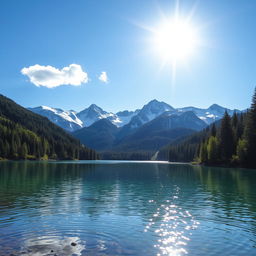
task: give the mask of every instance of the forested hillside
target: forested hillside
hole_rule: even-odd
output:
[[[229,165],[246,167],[251,168],[256,168],[256,89],[255,91],[251,107],[246,113],[240,114],[235,114],[231,117],[226,112],[220,123],[214,124],[202,131],[194,134],[187,138],[180,141],[177,141],[168,147],[162,149],[159,153],[159,159],[163,159],[168,158],[169,161],[183,161],[187,162],[196,161],[196,162],[208,165],[224,165],[229,166]]]
[[[57,126],[44,117],[42,117],[22,107],[6,97],[0,94],[0,158],[9,159],[86,159],[93,159],[97,158],[96,152],[80,144],[80,142],[67,133],[61,128]]]
[[[176,140],[169,145],[166,146],[159,150],[158,156],[158,160],[167,160],[177,162],[192,162],[195,158],[200,148],[200,143],[205,140],[209,136],[210,132],[210,130],[213,125],[212,125],[199,132],[196,132],[189,136],[183,137],[179,139]]]

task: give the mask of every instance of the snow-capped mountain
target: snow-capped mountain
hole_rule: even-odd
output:
[[[46,117],[51,121],[66,130],[70,132],[80,129],[84,127],[88,127],[90,126],[99,120],[103,119],[107,119],[113,124],[117,127],[121,127],[129,123],[132,117],[138,114],[139,110],[133,111],[121,111],[115,114],[111,112],[106,112],[101,108],[94,104],[92,104],[87,108],[79,112],[73,110],[65,111],[61,109],[44,106],[37,107],[33,108],[27,108],[31,111]]]
[[[227,109],[216,104],[211,105],[208,109],[203,109],[194,107],[174,108],[166,103],[155,100],[152,100],[141,108],[134,111],[130,111],[126,110],[115,113],[105,111],[97,105],[93,104],[80,112],[77,112],[73,110],[66,111],[58,108],[53,108],[45,106],[42,106],[34,108],[29,108],[29,110],[46,117],[51,121],[68,131],[72,132],[81,128],[90,126],[101,119],[108,119],[111,123],[117,127],[122,127],[123,132],[125,135],[129,134],[132,130],[136,129],[162,115],[163,113],[168,112],[168,115],[178,115],[186,112],[191,111],[200,119],[208,125],[217,120],[221,119],[226,110],[231,116],[235,111],[239,113],[242,111]]]
[[[131,129],[136,128],[137,128],[150,121],[154,119],[159,116],[165,112],[170,111],[175,111],[175,109],[169,105],[163,102],[160,102],[156,100],[153,100],[148,103],[149,104],[144,105],[142,109],[138,112],[138,114],[134,116],[128,124]]]
[[[242,112],[236,109],[234,110],[227,109],[216,104],[214,104],[209,107],[210,108],[204,109],[197,108],[193,107],[188,107],[180,108],[176,109],[180,112],[184,112],[191,111],[193,112],[202,120],[208,125],[222,118],[226,110],[228,113],[228,114],[232,116],[234,113],[235,112],[239,113]]]
[[[71,132],[72,131],[80,129],[83,127],[83,122],[77,117],[76,112],[72,110],[68,111],[65,111],[61,109],[48,107],[46,106],[40,106],[38,107],[32,108],[28,108],[29,110],[42,116],[43,116],[47,117],[50,121],[56,124],[66,130]]]
[[[184,113],[180,112],[174,114],[170,111],[168,111],[141,126],[139,128],[130,130],[130,133],[127,132],[126,126],[120,129],[119,129],[108,120],[104,119],[99,120],[89,127],[86,127],[72,133],[77,138],[84,144],[98,151],[118,151],[122,152],[138,150],[150,150],[155,151],[177,138],[188,135],[196,131],[201,130],[207,126],[207,124],[196,116],[194,112],[190,111]]]
[[[140,109],[133,111],[126,110],[115,113],[105,111],[97,105],[93,104],[79,112],[73,110],[65,111],[61,109],[43,106],[35,108],[30,108],[30,110],[46,117],[50,120],[68,131],[82,143],[89,146],[94,149],[101,151],[133,152],[137,150],[150,151],[156,151],[160,148],[177,139],[191,134],[196,131],[200,131],[213,122],[221,119],[226,110],[231,116],[235,112],[240,113],[241,111],[227,109],[216,104],[214,104],[207,108],[203,109],[193,107],[175,108],[163,102],[152,100]]]
[[[164,113],[159,117],[155,119],[151,122],[158,121],[158,123],[161,123],[162,127],[160,128],[165,129],[170,129],[177,128],[181,127],[194,130],[199,131],[206,127],[207,125],[204,121],[199,118],[193,111],[188,111],[186,112],[175,112],[177,113],[171,112],[166,112]]]
[[[153,100],[148,103],[149,104],[144,105],[140,112],[139,111],[138,116],[143,124],[148,122],[154,119],[159,116],[165,112],[170,111],[175,111],[175,109],[169,105],[164,102],[160,102],[156,100]]]
[[[97,121],[101,119],[105,119],[105,118],[109,120],[115,125],[118,127],[122,123],[120,119],[119,119],[117,115],[110,112],[107,112],[102,109],[96,105],[94,103],[87,108],[77,114],[77,117],[82,121],[83,125],[83,127],[88,127]]]
[[[140,110],[138,109],[134,111],[127,111],[129,110],[121,111],[116,113],[117,116],[121,122],[121,125],[119,126],[123,126],[129,123],[134,116],[138,114]]]

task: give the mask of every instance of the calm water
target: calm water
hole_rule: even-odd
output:
[[[209,168],[187,165],[145,162],[81,162],[4,162],[0,163],[0,255],[137,255],[141,256],[160,255],[233,255],[256,255],[256,170]]]

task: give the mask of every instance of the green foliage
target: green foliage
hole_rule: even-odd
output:
[[[216,137],[217,132],[215,123],[214,122],[211,128],[211,136]]]
[[[16,103],[5,97],[0,95],[0,157],[4,159],[49,159],[96,159],[98,156],[95,151],[85,147],[77,140],[60,128],[52,123],[46,118],[42,117],[27,110],[16,104]]]
[[[201,144],[200,149],[200,154],[199,158],[201,163],[207,163],[208,161],[208,156],[207,147],[207,143],[205,142]]]
[[[218,141],[216,137],[212,136],[209,139],[207,146],[207,152],[208,160],[209,164],[214,163],[216,163],[218,160]]]
[[[220,149],[219,147],[220,155],[220,160],[226,163],[231,160],[232,156],[235,152],[235,143],[234,138],[233,129],[231,125],[231,119],[227,112],[226,111],[222,119],[221,123],[219,139],[220,141]]]
[[[28,150],[27,145],[25,142],[20,146],[20,150],[19,154],[21,158],[26,159],[27,158]]]
[[[210,130],[211,129],[207,128],[202,131],[198,132],[197,132],[189,136],[184,137],[180,138],[169,145],[163,148],[159,151],[158,158],[160,160],[167,160],[175,162],[190,162],[194,160],[195,158],[199,158],[201,149],[200,145],[203,142],[210,136]]]
[[[244,138],[246,142],[247,147],[246,154],[246,165],[249,167],[255,168],[256,166],[256,88],[255,90],[252,101],[251,107],[249,110],[247,118],[245,125],[244,134]]]
[[[237,114],[236,112],[231,118],[226,111],[220,122],[217,122],[200,132],[198,132],[184,139],[176,141],[166,148],[162,149],[159,153],[161,157],[168,149],[168,160],[173,161],[190,162],[194,161],[209,165],[223,165],[227,166],[231,165],[235,165],[243,167],[256,168],[256,89],[255,91],[251,107],[247,113]]]
[[[247,141],[243,139],[239,139],[237,147],[237,161],[243,165],[247,164],[246,163],[247,151]]]

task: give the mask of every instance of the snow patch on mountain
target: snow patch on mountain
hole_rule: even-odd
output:
[[[149,104],[144,105],[142,109],[138,112],[138,114],[134,116],[131,120],[129,124],[131,129],[137,128],[148,122],[149,122],[159,116],[165,112],[172,111],[176,110],[175,109],[169,105],[163,102],[160,102],[156,100],[153,100],[148,103]]]
[[[235,112],[239,113],[242,111],[237,110],[233,110],[227,109],[216,104],[214,104],[209,107],[210,108],[204,109],[197,108],[193,107],[188,107],[180,108],[176,109],[180,112],[184,112],[191,111],[193,112],[202,120],[208,125],[222,118],[226,110],[228,113],[228,114],[232,116],[234,113]]]
[[[138,109],[134,111],[127,111],[129,110],[121,111],[116,113],[108,112],[93,103],[87,108],[79,112],[72,110],[66,111],[58,108],[54,108],[46,106],[42,106],[34,108],[29,108],[29,110],[46,117],[51,121],[70,132],[89,126],[102,119],[106,119],[108,120],[117,127],[125,127],[125,131],[133,130],[140,127],[165,113],[169,115],[180,115],[187,112],[193,112],[197,117],[208,125],[217,120],[221,119],[226,110],[229,115],[233,115],[235,111],[239,113],[242,111],[227,109],[216,104],[212,105],[206,109],[202,109],[194,107],[174,108],[166,103],[155,100],[151,100],[148,104],[144,105],[142,109]]]
[[[131,121],[132,117],[133,117],[138,114],[140,110],[130,111],[124,110],[126,111],[121,111],[116,113],[117,116],[120,121],[120,125],[119,125],[120,127],[125,125],[129,123]]]
[[[119,126],[120,126],[122,122],[121,121],[116,114],[109,112],[107,112],[102,109],[96,105],[94,103],[87,108],[77,114],[77,116],[83,123],[83,127],[88,127],[97,121],[101,119],[107,119],[111,121],[114,125]]]
[[[42,106],[34,108],[29,108],[31,111],[40,115],[47,117],[49,120],[58,125],[64,129],[71,132],[75,130],[79,129],[83,127],[83,125],[80,119],[76,116],[76,112],[74,111],[65,111],[61,109],[49,107],[47,106]]]

